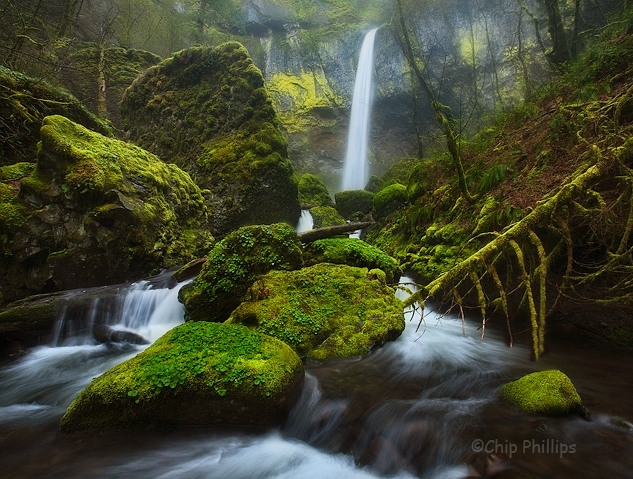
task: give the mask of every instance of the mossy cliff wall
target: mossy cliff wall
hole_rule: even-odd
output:
[[[201,47],[184,50],[152,68],[128,89],[121,105],[127,134],[136,143],[158,155],[161,159],[175,163],[188,172],[200,187],[207,190],[205,196],[211,211],[210,225],[214,233],[224,234],[243,225],[288,221],[293,224],[298,220],[300,211],[292,165],[288,159],[286,140],[279,130],[275,111],[268,97],[261,72],[254,64],[246,49],[240,43],[230,42],[213,49]]]

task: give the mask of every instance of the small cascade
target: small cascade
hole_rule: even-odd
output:
[[[99,288],[80,293],[69,300],[54,328],[53,339],[48,346],[36,347],[20,360],[0,371],[0,426],[38,415],[44,418],[54,417],[71,402],[78,392],[94,378],[119,363],[135,355],[148,345],[124,343],[97,344],[93,336],[94,328],[105,325],[115,331],[126,331],[152,342],[184,321],[184,307],[178,300],[178,291],[187,283],[167,284],[159,278],[151,281],[141,281],[124,287],[118,286]],[[83,297],[87,294],[91,297],[87,300]]]
[[[302,233],[313,229],[314,225],[314,221],[309,209],[303,209],[301,212],[301,216],[295,229],[297,233]]]
[[[372,83],[374,48],[375,36],[378,29],[376,28],[367,33],[363,42],[361,49],[356,77],[352,102],[351,116],[348,136],[347,151],[344,164],[344,170],[342,186],[342,190],[350,190],[363,189],[368,181],[368,154],[369,132],[373,88]]]
[[[86,294],[89,299],[75,302],[72,298],[67,302],[59,315],[52,333],[51,346],[64,346],[94,344],[95,327],[107,327],[107,330],[132,332],[142,336],[149,341],[158,338],[152,330],[153,318],[160,311],[164,314],[165,304],[175,304],[176,310],[169,313],[171,317],[182,317],[182,307],[177,300],[178,288],[168,287],[156,281],[144,280],[125,286],[118,286],[97,288]]]

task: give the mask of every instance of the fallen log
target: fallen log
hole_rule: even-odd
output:
[[[306,243],[342,234],[347,233],[368,227],[374,223],[370,221],[363,222],[349,223],[342,225],[337,225],[310,230],[299,234],[301,242]]]

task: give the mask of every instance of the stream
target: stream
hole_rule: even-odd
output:
[[[20,359],[0,367],[0,472],[6,478],[216,478],[220,479],[403,478],[529,477],[534,478],[633,478],[633,433],[628,422],[633,420],[633,361],[630,355],[569,343],[551,345],[551,351],[536,363],[529,360],[529,348],[517,343],[510,349],[504,337],[490,326],[482,342],[476,323],[426,312],[424,328],[416,331],[420,315],[407,312],[407,327],[399,339],[373,352],[367,357],[306,364],[304,391],[285,424],[278,428],[184,428],[169,432],[65,436],[57,433],[57,423],[73,399],[93,378],[141,351],[145,346],[96,344],[90,332],[96,323],[133,331],[152,341],[183,321],[183,308],[176,298],[179,288],[148,281],[116,288],[94,303],[88,318],[65,318],[62,313],[48,344],[28,350]],[[498,399],[496,389],[502,384],[531,371],[558,368],[571,377],[592,416],[588,421],[576,416],[553,418],[523,415]]]

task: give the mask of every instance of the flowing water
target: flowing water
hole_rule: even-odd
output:
[[[309,209],[304,209],[301,211],[301,215],[296,228],[297,233],[302,233],[313,229],[314,225],[314,221]]]
[[[569,345],[558,345],[538,363],[528,361],[529,349],[518,344],[511,348],[490,326],[482,343],[476,324],[427,313],[424,324],[418,331],[419,313],[407,312],[407,326],[401,337],[363,358],[306,364],[304,391],[283,427],[274,428],[187,428],[169,432],[68,436],[57,434],[57,422],[76,394],[94,377],[142,350],[144,346],[119,346],[96,344],[88,333],[91,325],[107,323],[114,327],[130,329],[152,340],[183,321],[182,307],[177,300],[178,288],[144,282],[114,290],[112,297],[95,301],[83,320],[61,317],[48,345],[33,348],[20,359],[0,368],[0,469],[3,478],[216,478],[220,479],[405,478],[463,478],[487,468],[490,477],[571,478],[612,478],[633,477],[633,434],[624,421],[633,419],[631,400],[633,364],[630,356]],[[498,385],[531,371],[556,367],[570,375],[593,416],[589,422],[579,417],[556,418],[521,415],[496,397]]]
[[[368,32],[365,37],[361,48],[353,93],[347,148],[344,166],[342,189],[349,190],[364,189],[369,178],[368,157],[369,131],[373,90],[372,84],[373,70],[374,44],[377,28]]]

